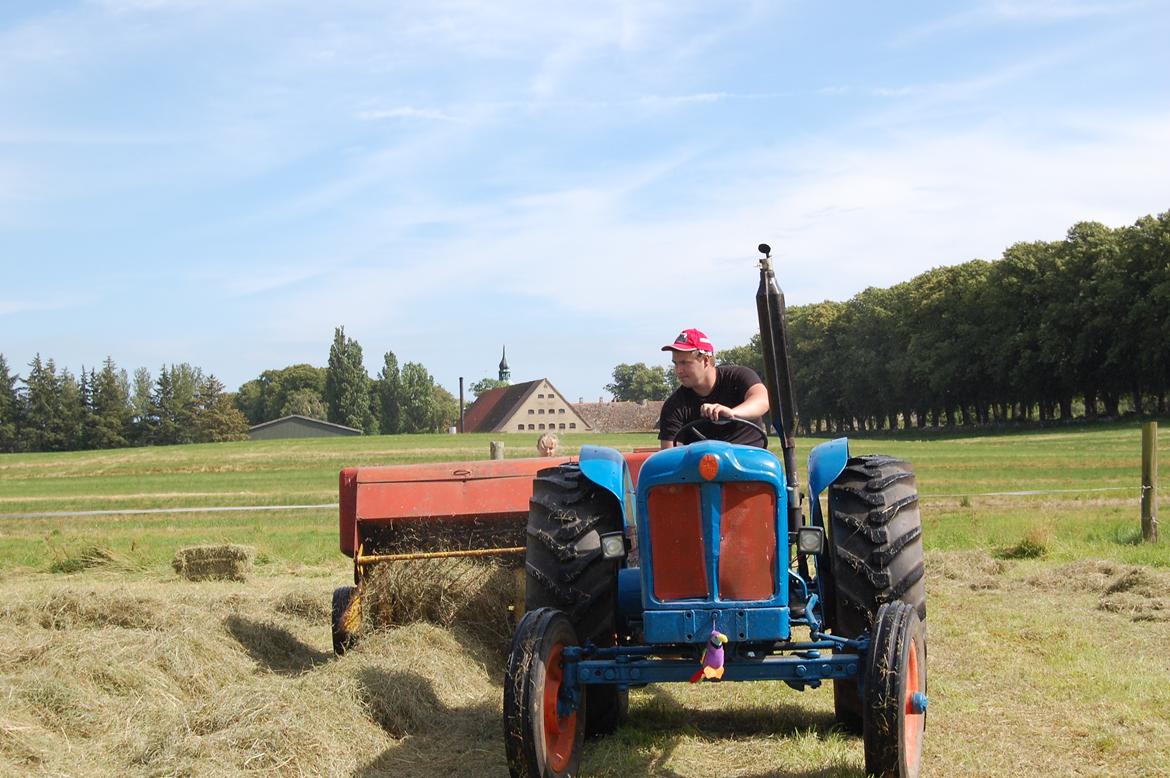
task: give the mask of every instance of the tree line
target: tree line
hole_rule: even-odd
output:
[[[830,301],[788,308],[788,328],[801,430],[807,433],[937,426],[970,426],[1009,421],[1112,417],[1128,412],[1165,414],[1170,377],[1170,211],[1114,230],[1094,221],[1077,223],[1062,240],[1015,243],[996,261],[977,260],[934,269],[889,288],[871,287],[843,302]],[[265,371],[230,394],[216,377],[186,363],[162,367],[156,379],[143,367],[130,376],[110,359],[76,376],[37,355],[24,378],[14,374],[0,354],[0,451],[49,451],[242,439],[250,426],[294,413],[357,428],[369,435],[443,431],[458,420],[458,402],[417,362],[400,366],[392,350],[384,353],[382,370],[372,379],[364,369],[361,346],[337,327],[325,368],[302,364]],[[607,389],[619,400],[663,399],[678,386],[670,367],[619,364]],[[718,361],[762,369],[758,334],[748,344],[720,351]],[[471,386],[476,396],[504,383],[487,377]]]
[[[100,370],[83,368],[78,376],[57,367],[52,359],[43,360],[38,353],[30,363],[28,373],[23,379],[12,373],[4,356],[0,353],[0,451],[58,451],[233,440],[247,438],[248,424],[217,377],[185,363],[162,367],[156,379],[144,368],[137,369],[132,377],[107,357]]]
[[[422,363],[407,362],[400,368],[394,351],[384,352],[382,369],[371,379],[364,366],[362,347],[356,340],[345,335],[344,326],[335,329],[326,368],[302,364],[262,372],[259,377],[243,384],[235,397],[235,403],[252,426],[295,413],[362,430],[366,434],[391,434],[442,431],[455,424],[459,414],[458,401],[451,393],[438,385]]]
[[[868,288],[844,302],[830,301],[788,308],[788,333],[801,430],[807,432],[992,424],[1010,421],[1116,417],[1125,412],[1165,414],[1170,377],[1170,211],[1115,229],[1091,221],[1071,226],[1063,240],[1014,243],[995,261],[974,260],[954,266],[936,268],[889,288]],[[634,389],[616,399],[663,399],[669,392],[665,369],[619,365],[609,391]],[[748,344],[719,352],[718,361],[762,369],[758,333]],[[631,373],[651,377],[649,390],[627,379]]]
[[[12,372],[4,356],[0,353],[0,452],[61,451],[240,440],[248,438],[249,427],[294,413],[360,429],[368,435],[439,431],[453,425],[458,417],[458,400],[437,384],[423,365],[409,361],[400,370],[394,352],[385,353],[383,368],[374,379],[364,369],[361,346],[338,327],[329,354],[327,368],[303,364],[265,371],[230,394],[216,377],[186,363],[162,367],[156,378],[142,367],[129,374],[108,357],[100,369],[83,367],[78,376],[37,355],[29,364],[24,378]]]

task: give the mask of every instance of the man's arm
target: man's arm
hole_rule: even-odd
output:
[[[757,383],[748,388],[744,399],[739,405],[732,407],[716,403],[706,403],[700,406],[700,412],[703,417],[714,420],[723,417],[734,417],[750,419],[761,417],[769,411],[769,400],[767,390],[763,383]]]

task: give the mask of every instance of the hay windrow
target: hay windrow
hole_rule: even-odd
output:
[[[1079,591],[1098,595],[1098,609],[1129,617],[1134,621],[1170,621],[1170,574],[1152,569],[1101,560],[1082,560],[1054,568],[1029,579],[1030,584],[1052,591]]]
[[[117,567],[128,568],[133,566],[128,559],[105,546],[97,545],[91,545],[70,551],[54,550],[55,559],[49,566],[49,572],[56,573],[75,573],[94,568],[105,567]]]
[[[311,593],[299,592],[289,592],[279,596],[273,601],[273,610],[278,613],[303,619],[316,623],[328,623],[331,611],[327,598],[316,593]]]
[[[0,662],[0,765],[35,774],[77,774],[79,764],[87,775],[236,775],[247,773],[302,776],[371,774],[430,775],[435,764],[457,775],[461,765],[480,764],[488,775],[504,773],[501,744],[491,741],[499,720],[499,690],[495,675],[478,659],[483,647],[467,636],[426,622],[374,631],[341,660],[332,655],[325,607],[330,593],[319,581],[280,582],[274,591],[234,585],[144,582],[64,588],[46,579],[9,584],[5,607],[0,608],[0,641],[7,647]]]
[[[112,627],[146,630],[160,630],[168,627],[168,620],[164,614],[165,606],[162,600],[133,594],[123,591],[105,591],[94,589],[64,589],[53,594],[40,608],[37,615],[37,621],[42,628],[55,630]]]

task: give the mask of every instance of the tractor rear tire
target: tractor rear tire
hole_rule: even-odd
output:
[[[878,609],[885,603],[899,601],[912,605],[919,619],[926,622],[926,601],[921,521],[915,475],[907,462],[881,454],[851,458],[829,490],[828,503],[832,571],[826,594],[826,620],[834,635],[855,638],[874,627]],[[836,722],[845,730],[860,735],[863,723],[863,706],[856,680],[834,682]]]
[[[604,685],[593,684],[585,686],[587,706],[586,729],[585,733],[587,737],[599,737],[613,734],[628,718],[628,707],[629,693],[628,689],[620,689],[615,685]]]
[[[564,612],[583,643],[588,640],[601,647],[613,646],[616,640],[615,632],[618,560],[606,560],[601,553],[600,535],[622,531],[624,526],[620,506],[612,494],[588,480],[576,464],[567,464],[540,471],[534,481],[527,529],[525,610],[552,606]],[[590,686],[586,688],[589,710],[594,712],[586,720],[586,734],[590,736],[610,734],[625,721],[628,707],[628,691],[609,686]]]
[[[576,634],[564,613],[552,608],[541,608],[525,614],[515,632],[504,675],[504,738],[507,763],[511,778],[569,778],[576,775],[581,752],[588,701],[583,696],[577,709],[561,716],[557,709],[558,699],[564,681],[562,659],[564,648],[579,645]]]
[[[919,776],[927,705],[926,632],[913,606],[902,602],[893,602],[882,606],[877,615],[872,639],[865,663],[864,742],[866,773],[881,778],[915,778]]]

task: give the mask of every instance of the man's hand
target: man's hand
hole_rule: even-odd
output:
[[[730,418],[734,416],[732,409],[728,406],[716,403],[704,403],[699,407],[700,414],[705,418],[714,421],[722,417]]]

